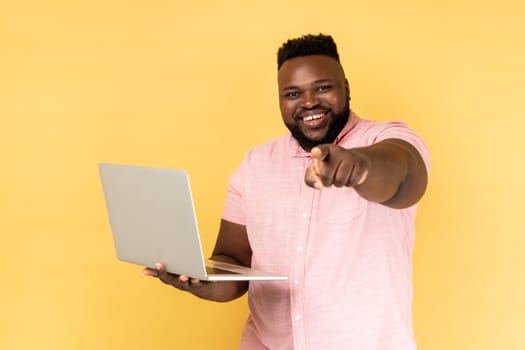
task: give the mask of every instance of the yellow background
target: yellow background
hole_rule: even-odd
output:
[[[0,349],[234,349],[247,313],[245,298],[222,305],[194,298],[142,276],[140,267],[116,261],[96,165],[102,161],[189,169],[206,252],[211,252],[221,213],[228,178],[248,148],[284,132],[277,105],[275,52],[283,40],[305,33],[330,33],[335,37],[352,88],[352,108],[363,117],[380,120],[405,120],[427,141],[433,159],[429,189],[420,206],[414,260],[414,326],[420,350],[525,349],[525,234],[524,223],[525,169],[524,163],[525,35],[523,20],[525,7],[521,1],[305,1],[44,1],[2,1],[0,5],[0,235]]]

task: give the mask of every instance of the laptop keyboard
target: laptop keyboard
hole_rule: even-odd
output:
[[[236,272],[217,268],[206,266],[206,272],[209,274],[241,274]]]

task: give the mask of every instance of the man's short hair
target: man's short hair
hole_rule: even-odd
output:
[[[325,55],[333,58],[340,62],[336,44],[331,36],[329,35],[318,34],[318,35],[307,34],[295,39],[290,39],[284,43],[282,45],[279,49],[277,55],[278,70],[285,61],[293,58],[314,55]]]

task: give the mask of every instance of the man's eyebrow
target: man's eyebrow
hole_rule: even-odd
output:
[[[311,84],[313,85],[325,83],[332,81],[329,79],[320,79],[315,81]]]
[[[319,79],[314,81],[310,84],[312,86],[320,84],[332,82],[331,81],[330,79]],[[283,88],[282,91],[299,90],[302,88],[292,85]]]

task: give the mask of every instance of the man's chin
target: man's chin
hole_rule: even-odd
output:
[[[305,133],[306,132],[301,132],[302,138],[312,143],[320,143],[327,138],[325,137],[328,133],[327,129],[322,131]]]
[[[305,130],[298,125],[290,125],[286,124],[292,135],[302,147],[304,149],[309,152],[314,147],[320,144],[329,143],[333,143],[337,136],[347,123],[349,116],[349,109],[347,108],[340,115],[335,115],[331,123],[325,128],[321,128],[318,130],[309,129]]]
[[[320,144],[325,143],[323,138],[317,139],[313,139],[301,133],[292,133],[292,135],[303,149],[307,151],[309,151],[314,147]]]

